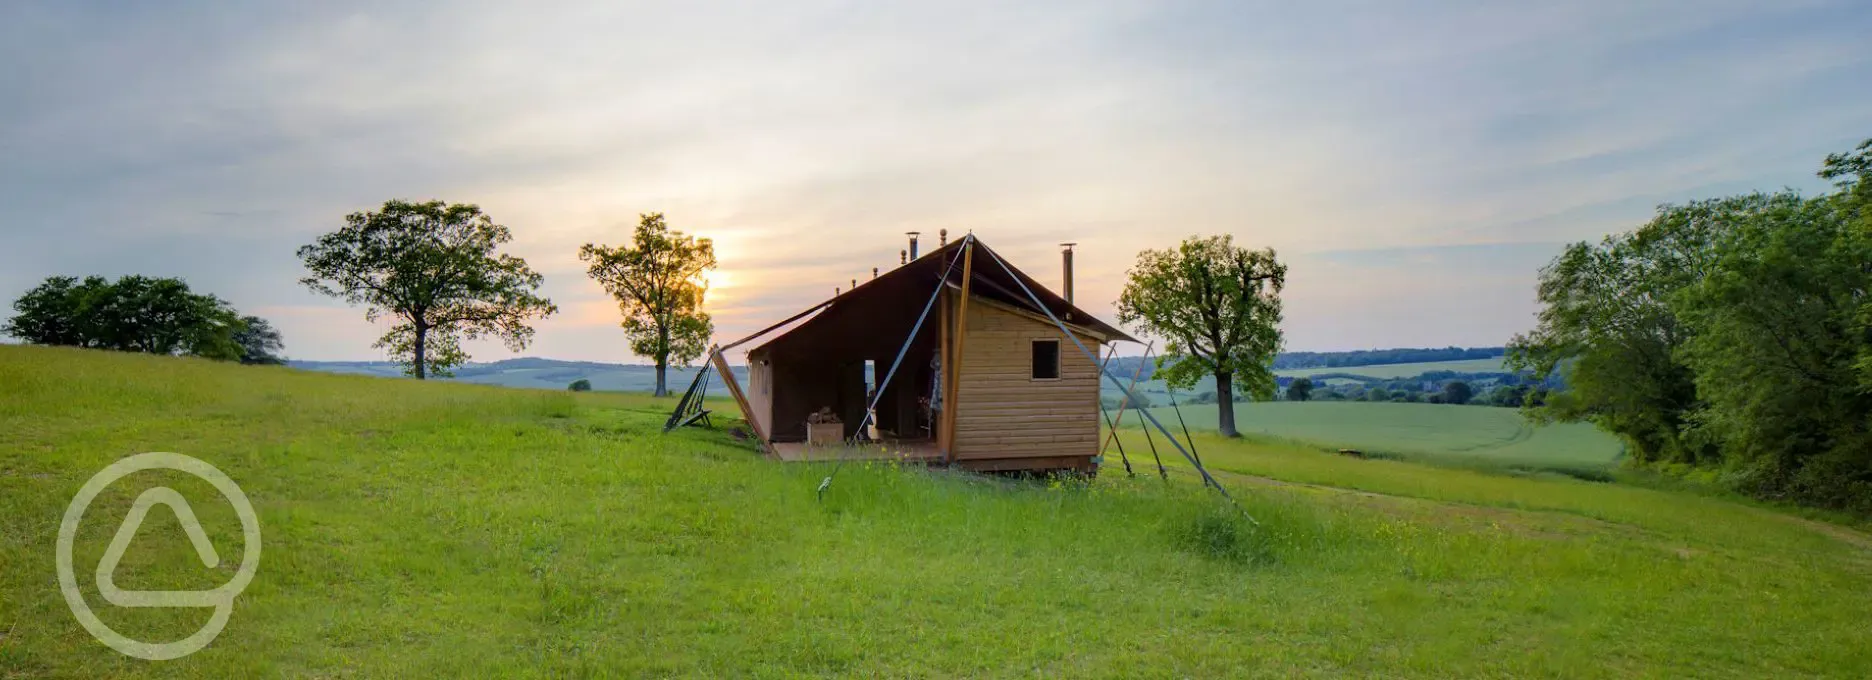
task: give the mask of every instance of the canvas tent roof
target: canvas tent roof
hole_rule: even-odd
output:
[[[894,347],[910,334],[914,319],[940,279],[944,285],[959,286],[962,279],[962,266],[951,266],[967,239],[958,239],[912,261],[871,279],[821,305],[816,315],[750,351],[758,353],[794,334],[812,334],[815,346],[826,351],[839,351],[840,347],[826,345],[843,337],[854,344],[869,345],[883,338]],[[971,294],[1045,317],[1045,313],[1020,289],[1024,283],[1050,312],[1075,330],[1099,336],[1105,341],[1137,341],[1133,337],[1077,307],[1010,264],[1020,284],[984,253],[978,253],[972,264]],[[770,328],[730,345],[740,345],[775,329]],[[975,247],[992,252],[979,238],[974,238]],[[836,333],[815,332],[836,329],[847,331]]]

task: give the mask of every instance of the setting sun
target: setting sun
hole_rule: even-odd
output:
[[[738,277],[727,271],[718,269],[708,272],[704,277],[711,293],[736,288]]]

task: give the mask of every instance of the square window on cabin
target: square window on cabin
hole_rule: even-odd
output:
[[[1058,340],[1034,340],[1032,346],[1031,378],[1036,380],[1047,379],[1056,379],[1060,378],[1059,345]]]

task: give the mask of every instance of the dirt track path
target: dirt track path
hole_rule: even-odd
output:
[[[1616,533],[1647,540],[1680,556],[1702,552],[1662,532],[1634,524],[1597,518],[1557,509],[1526,509],[1386,493],[1321,484],[1289,481],[1212,467],[1209,472],[1219,480],[1255,486],[1295,489],[1325,497],[1335,497],[1366,507],[1424,522],[1447,526],[1510,531],[1519,535],[1552,538],[1578,536],[1594,533]],[[1859,553],[1857,561],[1872,569],[1872,535],[1852,528],[1763,508],[1757,510],[1791,525],[1819,533],[1851,546]],[[1199,482],[1197,473],[1189,468],[1173,467],[1170,472]]]

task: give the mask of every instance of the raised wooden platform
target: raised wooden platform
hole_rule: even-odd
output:
[[[853,446],[812,446],[797,442],[775,442],[773,448],[780,459],[788,462],[851,460],[887,460],[922,463],[940,462],[943,458],[935,443],[928,440],[891,440],[883,442],[862,444]]]
[[[782,442],[772,444],[781,461],[800,462],[849,460],[854,461],[889,461],[920,464],[941,464],[944,458],[934,442],[929,440],[893,440],[888,442],[850,446],[810,446],[804,443]],[[965,459],[956,461],[957,467],[975,472],[1047,471],[1069,470],[1090,473],[1097,471],[1092,456],[1036,456],[992,459]]]

